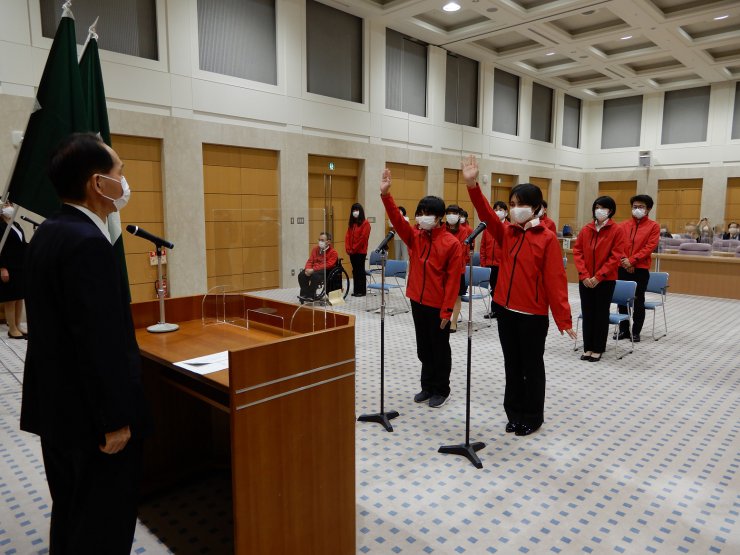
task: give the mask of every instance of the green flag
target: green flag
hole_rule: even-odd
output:
[[[90,27],[88,40],[79,64],[83,94],[85,99],[87,119],[90,123],[92,132],[98,132],[105,143],[111,147],[111,141],[105,93],[98,48],[94,25]],[[115,253],[121,265],[123,282],[126,287],[128,299],[131,300],[122,233],[121,219],[118,212],[110,213],[107,219],[108,227]]]
[[[74,19],[70,10],[65,8],[51,47],[38,89],[34,108],[29,120],[9,185],[9,197],[12,202],[45,217],[51,215],[61,203],[47,175],[48,162],[51,153],[61,140],[73,132],[89,131],[89,127],[86,116],[77,56]]]

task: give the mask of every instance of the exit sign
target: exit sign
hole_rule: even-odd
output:
[[[335,168],[334,162],[329,162],[328,167],[330,171],[333,171]]]

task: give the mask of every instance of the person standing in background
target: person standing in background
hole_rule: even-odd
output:
[[[409,260],[408,249],[404,242],[400,238],[397,233],[394,238],[394,248],[395,258],[398,260],[407,261]],[[406,209],[402,206],[399,206],[398,208],[403,218],[407,222],[409,222]],[[390,224],[390,228],[394,228],[392,224]]]
[[[736,240],[740,239],[740,225],[736,222],[731,222],[728,226],[728,231],[721,237],[725,240]]]
[[[141,380],[141,362],[126,287],[111,241],[106,222],[108,215],[125,207],[130,194],[119,156],[96,135],[80,133],[64,139],[53,153],[49,168],[49,177],[63,205],[57,213],[41,223],[27,249],[25,287],[29,334],[24,373],[20,428],[40,436],[45,471],[52,499],[50,553],[57,555],[98,554],[129,555],[135,531],[143,439],[152,429]]]
[[[547,210],[548,206],[546,201],[544,199],[542,202],[542,207],[538,214],[540,224],[551,231],[557,236],[557,229],[555,223],[547,214]]]
[[[469,251],[470,247],[461,243],[467,238],[470,232],[461,224],[462,210],[457,204],[451,204],[446,207],[445,221],[445,225],[448,232],[454,236],[460,243],[463,249],[463,258],[460,275],[458,296],[454,306],[454,310],[450,325],[450,333],[455,333],[461,308],[461,297],[466,294],[465,277],[465,271],[470,259]]]
[[[486,230],[482,235],[480,250],[481,266],[488,267],[491,269],[490,285],[490,298],[493,299],[501,261],[501,249],[493,237],[490,231]],[[506,204],[502,201],[496,201],[493,205],[493,210],[503,224],[508,226],[508,209]],[[496,318],[495,304],[491,301],[490,312],[483,317],[486,319],[492,319]]]
[[[352,295],[355,297],[364,297],[366,294],[366,282],[365,263],[367,256],[368,246],[368,242],[371,230],[371,226],[369,222],[365,217],[364,208],[359,202],[352,205],[349,218],[348,229],[345,236],[345,249],[350,258],[353,272],[353,291]]]
[[[5,244],[0,254],[0,300],[3,304],[5,317],[8,327],[8,337],[12,339],[24,339],[28,337],[20,327],[23,312],[24,298],[24,275],[23,270],[26,245],[25,236],[22,229],[18,223],[14,222],[9,233]],[[7,227],[13,219],[15,209],[12,203],[8,202],[3,206],[0,221],[0,238],[4,234]]]

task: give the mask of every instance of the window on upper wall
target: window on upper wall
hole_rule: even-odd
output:
[[[662,144],[671,144],[695,142],[706,142],[710,97],[710,86],[672,91],[664,93],[664,101],[662,135]]]
[[[519,92],[520,88],[520,77],[501,70],[496,69],[494,73],[493,126],[493,131],[514,135],[518,135]]]
[[[740,82],[736,82],[736,86],[734,104],[734,109],[733,124],[731,138],[734,139],[740,139]]]
[[[427,45],[390,29],[386,29],[386,108],[405,112],[426,117],[427,54]]]
[[[77,2],[71,7],[75,17],[76,40],[78,44],[84,44],[87,38],[89,26],[100,16],[96,27],[99,48],[128,55],[154,60],[158,60],[157,22],[155,0],[97,0],[93,2]],[[62,13],[62,3],[58,0],[40,0],[42,35],[49,38],[54,38]]]
[[[357,17],[312,0],[306,0],[307,63],[308,92],[335,98],[359,103],[363,102],[363,20]]]
[[[446,61],[445,122],[477,127],[478,105],[478,62],[468,58],[447,52]]]
[[[601,149],[640,146],[641,122],[643,98],[641,95],[622,98],[604,100],[603,106],[602,133]]]
[[[553,89],[537,83],[533,83],[531,114],[531,123],[530,138],[536,140],[552,143],[552,124],[553,102]]]
[[[563,126],[562,145],[574,148],[580,148],[580,134],[581,112],[581,100],[575,97],[565,94],[564,99]]]
[[[197,0],[198,22],[199,63],[202,70],[275,85],[277,85],[275,0]]]

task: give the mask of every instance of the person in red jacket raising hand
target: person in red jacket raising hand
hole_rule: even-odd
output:
[[[648,217],[649,213],[653,206],[653,199],[648,195],[641,194],[635,196],[630,199],[632,218],[621,223],[625,236],[625,242],[624,253],[618,273],[618,280],[635,281],[637,284],[633,312],[632,341],[639,342],[645,317],[645,294],[649,278],[649,269],[652,263],[652,254],[658,245],[660,236],[660,227],[658,223]],[[617,338],[621,340],[630,338],[629,321],[622,321],[620,325],[620,331]],[[619,312],[626,315],[628,311],[626,306],[619,306]]]
[[[413,227],[404,219],[390,194],[391,172],[387,167],[382,174],[380,193],[386,212],[398,235],[408,247],[409,265],[406,293],[411,302],[417,346],[417,355],[422,364],[421,375],[421,391],[414,396],[414,401],[420,403],[428,400],[431,408],[439,408],[446,403],[450,395],[451,351],[449,343],[450,322],[458,292],[463,256],[461,243],[442,226],[446,206],[441,198],[428,195],[419,201],[415,214],[415,219],[418,227]]]
[[[573,249],[574,259],[580,282],[579,287],[583,325],[584,353],[580,359],[591,362],[598,362],[606,348],[611,301],[616,284],[617,272],[623,254],[624,240],[624,233],[621,226],[614,224],[611,219],[616,211],[616,203],[610,196],[603,196],[596,199],[592,206],[593,221],[582,228]]]
[[[506,379],[504,406],[508,419],[505,432],[514,432],[519,436],[530,435],[542,425],[544,417],[545,383],[544,349],[549,324],[548,313],[549,308],[560,331],[575,339],[568,300],[567,280],[557,237],[540,225],[535,215],[542,205],[542,193],[538,186],[527,183],[518,185],[512,189],[509,199],[511,224],[505,226],[491,208],[477,184],[478,166],[475,156],[470,156],[462,162],[462,170],[469,194],[480,220],[486,223],[494,239],[500,246],[503,253],[493,300],[498,319],[499,336],[504,356]]]
[[[366,294],[366,283],[365,262],[367,254],[369,237],[371,230],[370,222],[365,218],[364,207],[359,203],[354,203],[351,208],[348,227],[345,237],[345,249],[350,258],[353,272],[353,296],[358,297],[364,297]]]

